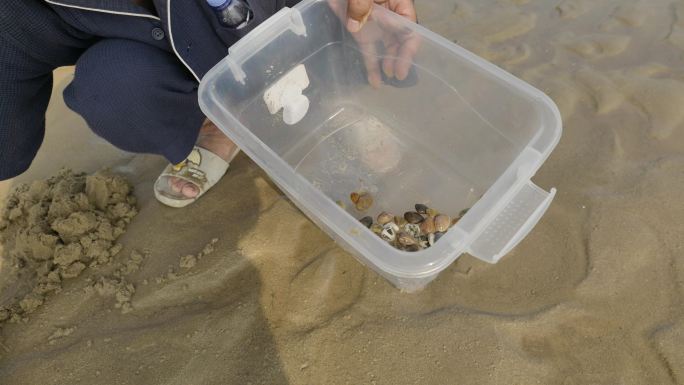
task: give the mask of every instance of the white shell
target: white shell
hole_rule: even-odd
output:
[[[398,225],[393,222],[388,222],[382,227],[385,229],[392,229],[395,233],[399,231],[400,229]]]
[[[389,242],[394,241],[396,238],[396,232],[390,227],[385,227],[380,234],[381,238]]]

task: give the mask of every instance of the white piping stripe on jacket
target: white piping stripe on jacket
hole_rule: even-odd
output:
[[[188,64],[185,61],[180,55],[176,49],[172,34],[171,15],[171,11],[170,4],[171,0],[167,0],[167,20],[169,35],[169,39],[172,48],[174,52],[178,58],[183,64],[191,73],[199,83],[201,80]]]
[[[53,0],[45,0],[46,2],[51,4],[65,7],[85,10],[97,12],[113,14],[131,16],[149,18],[156,20],[160,20],[159,17],[153,15],[132,13],[115,11],[105,10],[101,9],[84,7],[67,4],[60,3]]]
[[[65,7],[85,10],[104,13],[148,18],[160,21],[159,17],[152,15],[132,13],[113,11],[94,8],[83,7],[60,3],[53,0],[45,0],[46,2],[51,4]],[[196,74],[180,55],[176,49],[173,39],[171,28],[170,1],[172,0],[167,0],[168,27],[169,33],[169,39],[173,52],[181,62],[190,72],[197,81],[200,82],[200,78]]]

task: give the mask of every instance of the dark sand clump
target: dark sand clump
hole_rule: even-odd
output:
[[[0,239],[3,249],[3,263],[11,271],[12,281],[21,282],[15,289],[0,293],[0,323],[8,320],[14,322],[24,319],[44,302],[46,295],[61,289],[63,280],[77,277],[86,267],[107,263],[121,250],[121,245],[115,242],[137,212],[135,198],[132,194],[132,187],[123,177],[104,171],[89,175],[63,170],[58,175],[18,186],[9,197],[4,211],[0,219]]]

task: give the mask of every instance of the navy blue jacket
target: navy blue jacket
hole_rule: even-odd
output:
[[[293,5],[297,0],[250,0],[249,3],[254,13],[254,20],[246,27],[240,30],[236,30],[221,26],[205,0],[153,0],[158,15],[153,14],[142,6],[137,5],[131,0],[44,0],[62,14],[67,8],[71,14],[83,22],[91,21],[96,25],[101,14],[116,14],[145,19],[158,23],[164,30],[175,54],[179,60],[198,81],[219,61],[226,56],[229,47],[263,21],[283,7]],[[197,20],[206,20],[206,23],[198,23]]]
[[[121,149],[132,152],[160,154],[175,164],[184,159],[195,143],[204,118],[197,101],[198,82],[212,67],[227,55],[229,47],[282,7],[297,2],[290,0],[248,0],[255,17],[248,26],[239,30],[223,27],[205,0],[153,0],[155,13],[131,0],[1,0],[0,5],[0,180],[11,178],[25,171],[30,165],[43,140],[45,128],[45,115],[52,89],[52,71],[59,66],[76,65],[75,77],[64,92],[64,100],[69,107],[81,115],[95,133]]]

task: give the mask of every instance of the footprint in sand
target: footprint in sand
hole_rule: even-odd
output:
[[[581,36],[567,35],[560,38],[560,42],[564,47],[577,54],[587,59],[600,59],[618,55],[624,52],[628,47],[631,41],[629,36],[613,34],[593,34]]]
[[[684,49],[684,4],[678,3],[672,6],[674,10],[674,20],[667,38],[669,42],[681,49]]]
[[[532,84],[547,94],[557,105],[564,120],[574,114],[578,103],[582,98],[584,91],[570,78],[565,69],[550,63],[545,63],[529,69],[522,74],[522,79]]]
[[[596,202],[589,220],[594,225],[589,237],[587,248],[591,262],[591,268],[588,276],[576,290],[576,294],[588,302],[601,301],[614,304],[623,302],[629,306],[593,311],[609,316],[619,318],[637,318],[633,322],[644,322],[650,317],[661,318],[666,317],[672,303],[672,298],[667,295],[653,297],[651,293],[673,293],[676,289],[670,270],[671,256],[662,245],[658,230],[649,226],[648,216],[644,217],[639,211],[654,205],[646,201],[641,205],[635,205],[636,196],[611,194],[609,198],[601,194],[595,198]],[[641,314],[634,314],[634,308],[648,309],[649,317]],[[632,206],[640,208],[632,210]]]
[[[339,248],[335,248],[325,252],[313,261],[302,268],[293,278],[287,290],[288,294],[286,301],[287,311],[284,316],[285,323],[299,330],[310,330],[325,323],[335,315],[343,311],[353,305],[359,297],[363,284],[366,268],[352,257]]]
[[[653,5],[646,2],[637,2],[637,3],[625,5],[625,4],[617,6],[610,16],[608,20],[601,25],[601,30],[611,30],[620,26],[633,28],[637,28],[643,25],[645,20],[649,15]]]
[[[473,12],[473,8],[469,3],[458,1],[454,3],[451,14],[451,17],[457,19],[466,19],[472,16]]]
[[[624,103],[626,97],[624,93],[620,92],[614,83],[609,79],[593,69],[580,69],[575,75],[577,82],[588,89],[587,93],[592,100],[595,111],[600,115],[609,113],[614,111]]]
[[[473,16],[474,10],[472,5],[464,1],[454,1],[453,3],[441,2],[420,2],[416,3],[417,11],[421,24],[425,25],[429,25],[431,30],[441,35],[449,37],[456,37],[460,35],[458,26],[462,24]]]
[[[535,28],[537,21],[537,15],[533,13],[524,13],[514,8],[508,8],[497,12],[494,10],[492,14],[489,14],[472,24],[469,28],[474,35],[481,36],[483,40],[491,44],[504,42],[526,34]]]
[[[563,0],[557,7],[556,5],[556,10],[561,18],[566,19],[574,19],[591,9],[592,2],[588,0]]]
[[[515,65],[526,61],[530,56],[532,52],[531,46],[523,42],[522,44],[510,45],[504,45],[500,47],[492,48],[478,52],[479,55],[492,62],[501,65]]]
[[[665,327],[655,332],[653,338],[655,342],[655,347],[667,367],[673,374],[677,378],[684,378],[684,351],[681,346],[684,346],[684,320],[680,320],[676,323]]]
[[[526,355],[531,361],[550,369],[539,383],[552,384],[656,384],[670,383],[667,371],[660,363],[656,355],[652,351],[645,340],[640,340],[638,335],[631,338],[625,336],[627,325],[621,325],[613,319],[598,317],[575,307],[565,306],[547,313],[542,320],[529,323],[516,323],[511,328],[512,333],[524,328],[519,348],[522,355]]]
[[[630,103],[639,109],[642,114],[646,116],[650,124],[651,134],[656,139],[665,139],[671,136],[678,129],[682,129],[684,121],[684,82],[668,78],[657,78],[647,77],[635,70],[629,73],[617,73],[612,76],[620,91],[624,93]]]

